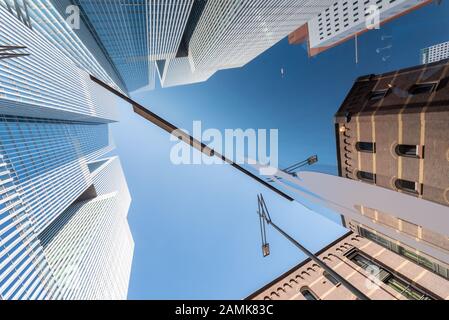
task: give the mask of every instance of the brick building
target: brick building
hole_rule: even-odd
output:
[[[449,59],[440,62],[418,66],[384,74],[359,77],[336,115],[337,156],[340,176],[362,181],[448,206],[449,200]]]
[[[449,299],[449,281],[377,244],[351,232],[345,235],[320,251],[317,255],[321,259],[340,275],[371,299],[376,300],[405,300],[409,299],[420,300]],[[355,296],[347,289],[313,262],[308,259],[248,297],[247,300],[356,300]]]
[[[357,79],[335,117],[335,126],[339,175],[344,178],[360,181],[402,193],[407,199],[413,197],[430,201],[436,211],[444,212],[449,203],[449,59],[378,75],[363,76]],[[338,273],[371,299],[449,299],[449,232],[444,232],[446,225],[441,217],[425,225],[422,218],[411,214],[397,212],[399,216],[360,204],[354,197],[355,205],[341,214],[343,225],[352,231],[316,254]],[[252,295],[247,299],[296,300],[356,299],[349,291],[310,260],[306,260]],[[437,224],[438,230],[428,227]],[[438,216],[431,213],[427,212],[428,217]]]

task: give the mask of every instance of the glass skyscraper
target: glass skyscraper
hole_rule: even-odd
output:
[[[95,1],[89,0],[73,0],[81,9],[83,19],[90,30],[97,38],[116,66],[129,91],[136,91],[140,89],[153,89],[155,85],[155,78],[158,74],[162,88],[206,81],[219,70],[241,67],[248,63],[333,4],[332,0],[185,0],[128,0],[124,1],[108,0]]]
[[[115,97],[89,80],[92,75],[126,94],[127,90],[116,69],[85,25],[79,30],[72,30],[57,6],[47,0],[0,0],[0,45],[14,53],[21,53],[0,59],[0,299],[126,299],[131,268],[134,244],[127,220],[127,214],[131,199],[118,157],[106,157],[114,148],[108,125],[118,120]]]

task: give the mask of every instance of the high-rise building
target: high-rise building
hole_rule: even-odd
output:
[[[436,62],[449,58],[449,41],[447,42],[442,43],[429,47],[425,48],[421,50],[421,60],[422,64],[424,64]]]
[[[299,44],[307,42],[310,57],[314,56],[346,41],[371,29],[378,28],[383,24],[419,8],[433,1],[430,0],[340,0],[334,2],[331,6],[325,8],[315,17],[307,23],[302,25],[288,36],[290,44]]]
[[[66,299],[126,299],[134,244],[127,222],[127,214],[131,200],[118,158],[103,159],[88,163],[89,172],[92,176],[92,185],[74,202],[65,210],[39,235],[43,249],[50,267],[54,270],[54,275],[62,296]]]
[[[243,66],[284,38],[298,26],[307,22],[332,4],[333,0],[307,0],[303,1],[291,0],[234,0],[230,1],[214,0],[193,0],[171,1],[151,0],[107,1],[73,0],[74,3],[80,6],[85,24],[102,44],[102,46],[116,66],[130,91],[154,88],[156,72],[163,87],[194,83],[205,81],[219,70],[239,67]]]
[[[383,247],[356,234],[350,232],[318,252],[317,256],[342,277],[353,285],[371,300],[449,300],[449,280],[439,276],[395,253],[387,250]],[[249,296],[246,300],[354,300],[357,298],[344,285],[312,261],[308,259]]]
[[[91,32],[99,39],[122,76],[129,91],[135,91],[143,87],[153,89],[155,85],[156,67],[155,63],[160,60],[172,59],[176,57],[194,0],[173,0],[169,1],[161,0],[130,0],[125,2],[112,0],[103,1],[73,0],[81,8],[83,19]]]
[[[91,74],[124,93],[126,89],[99,45],[95,45],[93,35],[86,34],[87,29],[76,33],[50,1],[0,0],[0,15],[2,23],[0,42],[8,54],[0,56],[0,166],[2,173],[0,192],[0,299],[126,299],[133,251],[133,242],[127,222],[127,213],[130,201],[129,193],[117,158],[101,159],[114,148],[108,124],[118,120],[114,95],[90,81]]]

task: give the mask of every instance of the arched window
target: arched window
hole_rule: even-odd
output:
[[[401,145],[397,145],[395,149],[396,154],[403,157],[407,157],[418,158],[421,156],[420,153],[419,146],[415,145],[409,145],[399,144]]]
[[[406,180],[401,179],[397,179],[395,182],[395,184],[396,188],[405,192],[415,194],[420,194],[421,192],[419,185],[417,182]]]
[[[375,153],[376,151],[376,144],[373,142],[358,142],[357,141],[356,146],[357,151],[361,152],[370,153]]]
[[[306,300],[318,300],[318,299],[314,293],[308,288],[307,287],[303,287],[300,291],[302,295],[303,295]]]
[[[436,90],[438,86],[438,82],[430,82],[428,83],[421,83],[413,85],[410,89],[409,92],[413,95],[423,94],[428,93],[428,94],[432,93]]]
[[[372,101],[377,101],[383,99],[388,93],[389,89],[384,89],[382,90],[372,91],[369,97],[369,100]]]
[[[375,183],[376,181],[376,175],[372,173],[363,171],[358,171],[357,174],[357,178],[360,180],[370,183]]]

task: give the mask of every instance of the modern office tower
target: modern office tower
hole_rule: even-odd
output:
[[[305,23],[332,4],[333,0],[271,0],[267,1],[253,0],[244,1],[240,0],[225,1],[217,0],[194,0],[172,1],[150,0],[132,0],[125,2],[109,0],[105,1],[73,0],[81,9],[83,20],[110,57],[130,91],[141,89],[152,89],[155,84],[155,76],[157,71],[163,87],[194,83],[205,81],[219,70],[240,67],[245,65],[295,30],[297,26]]]
[[[208,1],[203,11],[189,42],[189,57],[193,72],[215,71],[225,69],[241,67],[251,61],[284,38],[293,30],[294,26],[306,23],[325,8],[331,5],[333,1],[312,1],[270,0],[268,1],[229,1],[224,4],[220,1]]]
[[[396,18],[415,10],[431,2],[431,0],[340,0],[335,2],[329,7],[324,9],[315,17],[306,24],[301,25],[298,29],[289,35],[289,44],[299,44],[307,42],[309,51],[309,56],[314,56],[346,41],[371,29],[373,29]]]
[[[422,64],[424,64],[436,62],[449,58],[449,41],[447,42],[441,43],[421,50],[421,60]]]
[[[48,262],[53,271],[63,299],[126,299],[134,244],[131,235],[127,221],[127,214],[131,200],[118,158],[114,157],[109,159],[97,160],[88,164],[93,183],[78,199],[59,215],[57,219],[44,230],[39,236]]]
[[[5,299],[47,299],[56,298],[58,290],[50,268],[47,261],[44,256],[43,251],[32,224],[32,220],[27,205],[21,200],[21,190],[14,182],[14,175],[12,166],[4,160],[2,154],[0,154],[0,169],[1,173],[0,182],[0,300]]]
[[[83,18],[92,33],[96,34],[120,73],[129,91],[134,91],[143,87],[150,89],[154,88],[156,72],[155,61],[171,59],[176,57],[194,0],[169,1],[161,0],[132,0],[124,2],[111,0],[104,1],[74,0],[74,3],[80,6]]]
[[[4,7],[0,5],[0,14],[2,18],[2,32],[0,32],[0,43],[10,46],[21,46],[25,49],[14,50],[29,55],[24,57],[5,59],[0,60],[0,100],[1,114],[52,119],[105,123],[116,121],[118,117],[115,106],[115,98],[90,80],[89,71],[74,63],[77,57],[72,57],[59,50],[49,38],[46,32],[39,32],[38,23],[31,20],[34,30],[30,29]],[[64,32],[58,36],[63,38]]]
[[[0,63],[0,153],[2,173],[0,193],[0,299],[121,299],[126,297],[133,249],[133,244],[126,218],[129,202],[129,194],[117,159],[97,160],[113,149],[108,124],[117,120],[115,97],[92,82],[89,75],[97,77],[124,93],[112,66],[102,68],[107,62],[102,55],[97,61],[95,51],[91,52],[50,2],[37,0],[32,2],[0,0],[1,31],[0,43],[2,47]],[[74,230],[85,236],[79,243],[66,244],[65,248],[78,256],[63,256],[68,252],[55,250],[54,240],[64,244],[67,234],[73,235]],[[79,267],[77,277],[88,290],[79,292],[65,286],[67,278],[73,274],[75,266]],[[107,257],[101,256],[98,251],[111,253]],[[97,239],[96,247],[87,239]],[[91,259],[94,250],[98,259]],[[122,176],[121,184],[115,180]],[[95,217],[97,224],[91,222]]]
[[[352,284],[370,299],[375,300],[420,300],[449,299],[449,279],[445,279],[406,259],[393,252],[386,250],[381,246],[358,235],[350,232],[318,252],[317,256],[341,276]],[[248,297],[247,300],[355,300],[356,298],[346,287],[317,265],[312,260],[306,260]]]

